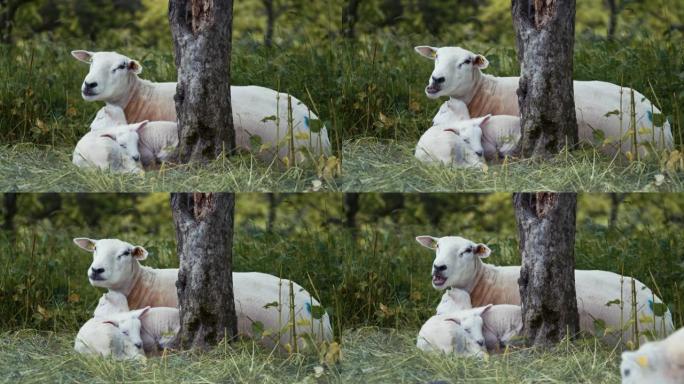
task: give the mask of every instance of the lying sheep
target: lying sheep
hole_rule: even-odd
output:
[[[177,146],[178,146],[178,134],[177,123],[162,121],[150,122],[144,121],[142,122],[118,127],[108,130],[106,135],[118,143],[124,152],[134,161],[140,161],[144,169],[154,168],[160,163],[174,160]]]
[[[78,141],[72,155],[72,163],[79,168],[96,168],[107,171],[127,173],[139,173],[143,171],[142,164],[134,159],[125,151],[121,147],[110,135],[103,134],[98,128],[87,133]]]
[[[253,337],[255,328],[251,325],[258,322],[264,330],[264,337],[258,341],[269,347],[278,344],[282,347],[288,344],[292,345],[292,328],[287,326],[294,323],[298,346],[306,345],[305,335],[309,334],[317,342],[332,341],[332,330],[328,313],[323,313],[320,317],[314,314],[321,305],[301,286],[292,282],[294,298],[294,319],[290,319],[290,281],[266,274],[254,272],[234,272],[233,277],[234,299],[240,334]],[[145,248],[114,239],[95,240],[84,238],[77,238],[73,240],[80,248],[93,253],[93,261],[88,271],[88,275],[91,285],[119,292],[126,295],[129,307],[134,309],[146,306],[176,308],[178,304],[176,289],[178,269],[157,269],[141,266],[139,262],[145,259],[148,254]]]
[[[623,352],[621,358],[620,372],[622,377],[622,384],[648,384],[652,383],[671,384],[678,384],[684,382],[684,328],[682,328],[672,334],[664,340],[649,342],[643,345],[637,351],[629,351]]]
[[[447,354],[454,354],[481,357],[486,354],[484,337],[482,334],[482,319],[475,316],[470,316],[463,320],[457,316],[450,314],[433,316],[426,321],[421,328],[418,335],[416,345],[421,350],[427,352],[441,352]]]
[[[580,141],[592,142],[595,130],[601,130],[612,144],[600,148],[604,153],[612,154],[620,150],[624,153],[633,152],[630,128],[632,111],[635,115],[636,127],[639,152],[643,154],[651,146],[660,149],[673,147],[673,138],[669,122],[665,119],[660,123],[656,118],[662,112],[639,92],[634,91],[635,110],[631,109],[631,95],[632,89],[601,81],[574,81],[575,104]],[[434,68],[425,91],[428,97],[434,99],[444,96],[461,100],[467,104],[470,116],[501,115],[520,116],[517,92],[519,85],[519,77],[499,77],[483,74],[482,70],[488,67],[488,60],[483,56],[458,47],[442,47],[416,46],[415,51],[422,56],[434,60]]]
[[[491,250],[484,244],[477,244],[464,238],[452,236],[437,238],[429,236],[420,236],[415,239],[425,247],[435,250],[436,254],[432,269],[432,283],[435,288],[441,290],[451,287],[463,289],[469,293],[473,306],[481,306],[489,304],[505,304],[520,305],[518,281],[520,274],[520,266],[511,266],[501,267],[487,264],[480,260],[490,256]],[[594,271],[575,270],[575,285],[581,330],[591,333],[595,332],[594,319],[601,319],[612,329],[620,330],[631,317],[632,301],[631,278],[605,271]],[[649,288],[635,279],[636,293],[637,322],[640,333],[648,330],[663,335],[671,333],[674,328],[669,310],[659,316],[654,313],[654,305],[663,305],[661,300]],[[617,330],[617,338],[607,335],[606,340],[611,342],[626,341],[632,338],[632,326],[621,333]],[[654,319],[655,323],[640,321],[644,318]],[[615,304],[615,300],[621,300],[623,305]]]
[[[251,136],[258,136],[266,147],[270,147],[258,155],[268,161],[276,155],[284,159],[289,151],[286,138],[290,117],[292,122],[293,138],[295,150],[309,150],[316,156],[323,154],[329,155],[331,151],[326,127],[322,127],[319,132],[314,132],[310,121],[319,119],[304,103],[290,95],[259,86],[231,86],[232,113],[236,137],[237,148],[251,150]],[[176,90],[176,82],[156,83],[138,78],[143,67],[136,61],[115,52],[92,52],[77,50],[72,52],[72,56],[78,60],[90,64],[90,69],[84,80],[81,89],[82,97],[87,101],[103,101],[109,105],[115,105],[122,108],[128,121],[132,123],[147,121],[177,121],[174,97]],[[288,99],[290,99],[291,117],[288,110]]]

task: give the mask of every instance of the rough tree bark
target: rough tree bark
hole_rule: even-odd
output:
[[[607,31],[607,39],[613,39],[617,25],[618,17],[617,19],[618,13],[618,9],[617,0],[606,0],[607,5],[609,9],[609,23]]]
[[[626,197],[626,194],[622,193],[611,193],[610,196],[611,200],[611,204],[609,220],[609,227],[612,228],[616,227],[619,211],[619,207]]]
[[[570,148],[577,143],[578,137],[573,88],[573,55],[575,20],[575,0],[512,0],[512,12],[516,35],[516,42],[521,70],[518,93],[521,121],[521,138],[519,149],[523,157],[544,157],[558,152],[567,144]]]
[[[274,0],[262,0],[265,10],[267,18],[266,29],[264,37],[264,45],[267,47],[271,47],[273,38],[276,15],[274,7]]]
[[[356,216],[359,209],[359,193],[345,193],[344,196],[343,205],[345,215],[345,219],[344,223],[345,227],[352,231],[352,235],[356,235]]]
[[[231,110],[230,75],[230,65],[233,0],[169,0],[169,20],[174,42],[175,63],[178,71],[178,80],[175,98],[179,127],[179,161],[185,163],[191,161],[205,162],[214,159],[222,153],[232,153],[235,146],[235,138]]]
[[[206,349],[211,345],[215,345],[225,338],[229,340],[237,336],[237,320],[235,311],[232,278],[232,247],[233,239],[234,195],[226,193],[175,193],[170,195],[177,240],[177,251],[180,258],[179,276],[176,284],[178,293],[181,327],[174,344],[180,349]]]
[[[577,194],[553,193],[515,193],[513,197],[522,263],[519,284],[522,308],[523,324],[522,333],[530,345],[547,346],[557,342],[567,334],[572,338],[579,332],[579,317],[577,307],[574,273],[575,265],[574,249]]]
[[[279,197],[274,193],[266,193],[269,204],[267,220],[267,231],[272,232],[274,227],[277,213],[277,207],[279,203]]]
[[[355,26],[358,19],[358,8],[361,0],[348,0],[346,5],[343,9],[342,18],[343,36],[348,39],[354,39],[355,35]]]

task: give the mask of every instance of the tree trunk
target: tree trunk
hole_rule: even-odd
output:
[[[518,58],[521,65],[521,75],[517,92],[521,116],[521,138],[519,149],[522,157],[545,157],[558,152],[567,145],[572,148],[578,141],[577,123],[574,103],[573,80],[573,55],[575,20],[575,0],[512,0],[512,12],[516,35]]]
[[[358,7],[361,1],[362,0],[348,0],[346,7],[343,8],[342,18],[343,36],[348,39],[354,39],[355,35],[355,26],[358,19]]]
[[[609,23],[607,33],[607,38],[612,40],[614,38],[615,32],[617,25],[618,8],[615,0],[606,0],[609,10]]]
[[[275,193],[267,193],[268,200],[269,204],[267,222],[267,231],[272,232],[274,227],[277,213],[277,208],[279,200]]]
[[[0,43],[6,44],[10,44],[12,41],[12,32],[14,21],[15,16],[18,9],[24,2],[20,1],[4,0],[0,0]]]
[[[522,264],[519,282],[522,309],[523,325],[522,333],[530,345],[547,346],[559,341],[567,334],[573,338],[579,330],[579,318],[576,298],[574,272],[575,266],[574,249],[577,199],[576,194],[562,193],[516,193],[513,197],[516,219],[519,236],[519,247],[522,258]]]
[[[17,193],[4,193],[4,212],[3,229],[9,232],[13,232],[14,228],[14,217],[17,212]]]
[[[222,153],[231,154],[236,145],[231,110],[230,75],[230,65],[233,0],[216,1],[212,0],[169,0],[169,20],[174,42],[175,63],[178,71],[178,80],[175,98],[179,129],[179,159],[183,164],[192,161],[205,162],[216,158]]]
[[[177,242],[177,250],[180,260],[180,266],[176,285],[179,301],[181,328],[174,342],[175,346],[182,349],[206,349],[211,345],[215,345],[225,338],[227,342],[237,335],[237,320],[235,311],[232,278],[232,247],[233,239],[234,195],[225,193],[175,193],[170,196]]]
[[[345,193],[343,202],[344,206],[345,220],[344,225],[352,231],[352,235],[356,235],[356,215],[359,209],[359,193]]]
[[[622,202],[626,197],[626,194],[614,193],[610,194],[611,201],[611,205],[609,221],[609,227],[614,228],[617,222],[619,210],[619,208]]]
[[[274,0],[262,0],[265,10],[267,18],[265,35],[264,36],[264,45],[267,47],[271,47],[273,38],[275,20],[276,16],[274,8]]]

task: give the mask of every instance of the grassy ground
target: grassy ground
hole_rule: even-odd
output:
[[[324,170],[326,163],[315,167],[309,166],[286,168],[281,164],[264,162],[247,155],[238,156],[229,160],[217,160],[205,166],[195,165],[183,165],[147,171],[142,175],[113,173],[97,170],[76,168],[71,162],[72,148],[61,148],[28,144],[20,144],[12,146],[0,146],[0,191],[27,192],[130,192],[195,191],[274,192],[333,191],[339,190],[341,179],[337,177],[329,177],[330,172],[337,173],[336,165]]]
[[[317,356],[289,356],[274,355],[247,342],[225,345],[203,354],[173,353],[164,357],[149,358],[146,363],[120,362],[82,357],[72,352],[73,334],[34,331],[30,330],[0,333],[0,370],[3,374],[0,382],[15,383],[73,382],[91,383],[110,382],[128,382],[277,383],[403,383],[430,382],[456,383],[465,382],[500,383],[571,383],[580,382],[603,383],[619,383],[619,353],[588,340],[572,343],[563,343],[550,351],[520,350],[482,360],[422,353],[414,347],[415,330],[384,330],[370,327],[345,332],[342,341],[341,359],[335,364],[327,365]]]
[[[487,166],[486,170],[448,167],[422,164],[414,158],[415,143],[367,138],[345,142],[343,170],[346,176],[342,189],[348,191],[369,192],[373,191],[394,192],[446,192],[539,191],[616,192],[639,191],[684,191],[684,169],[664,165],[657,160],[628,162],[625,158],[611,158],[590,149],[562,153],[554,158],[543,160],[518,159]]]

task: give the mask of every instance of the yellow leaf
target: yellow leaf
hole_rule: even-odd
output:
[[[68,302],[72,303],[76,303],[80,301],[80,296],[76,293],[71,293],[68,297]]]
[[[44,320],[48,320],[51,317],[47,309],[39,305],[38,304],[37,310],[38,312]]]
[[[329,366],[331,366],[335,364],[341,360],[341,350],[340,346],[337,342],[333,342],[329,344],[329,345],[325,354],[324,359],[325,363]]]
[[[625,154],[629,162],[633,161],[634,157],[634,156],[631,151],[627,151],[629,152],[625,152],[627,153]]]
[[[300,140],[307,140],[311,137],[310,136],[309,132],[297,132],[295,135],[295,139]]]

